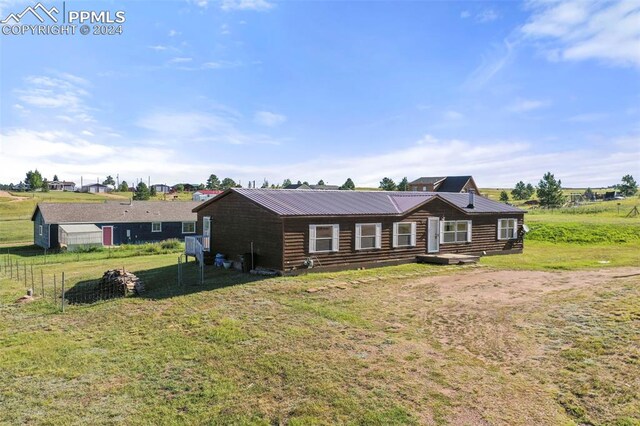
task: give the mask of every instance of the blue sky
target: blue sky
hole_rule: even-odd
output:
[[[123,35],[99,36],[0,35],[0,182],[19,182],[27,170],[37,168],[47,177],[89,182],[116,174],[129,182],[150,176],[153,182],[204,182],[211,172],[240,182],[287,179],[340,184],[349,176],[360,186],[376,186],[384,175],[396,179],[435,175],[473,174],[480,187],[511,186],[519,180],[535,183],[549,169],[568,186],[598,186],[618,182],[624,173],[640,175],[640,2],[364,2],[271,2],[267,0],[152,1],[66,1],[66,10],[126,11]],[[32,2],[0,0],[0,17],[20,12]],[[43,2],[44,6],[62,8],[62,2]]]

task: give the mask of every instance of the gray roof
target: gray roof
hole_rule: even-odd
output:
[[[96,226],[97,225],[91,224],[64,224],[59,227],[68,234],[83,233],[102,233],[101,229]]]
[[[40,211],[46,223],[52,224],[73,223],[118,223],[141,222],[153,222],[157,221],[168,222],[197,221],[197,216],[192,210],[202,202],[186,201],[134,201],[130,204],[118,202],[94,203],[39,203],[32,217],[34,221],[36,211]]]
[[[378,191],[318,190],[253,189],[233,188],[221,195],[197,207],[196,212],[203,206],[222,199],[231,192],[237,193],[251,200],[257,204],[281,216],[383,215],[403,215],[423,204],[436,199],[440,199],[469,214],[516,213],[524,213],[520,209],[476,195],[474,204],[474,208],[467,208],[469,198],[468,194],[456,193]]]
[[[434,184],[440,181],[445,179],[447,177],[421,177],[417,179],[409,183],[413,185],[424,184]]]

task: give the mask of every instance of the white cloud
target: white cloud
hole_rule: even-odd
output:
[[[515,103],[508,107],[508,110],[512,112],[522,113],[544,108],[550,105],[549,101],[529,99],[518,99]]]
[[[222,24],[220,27],[220,34],[224,35],[228,35],[231,34],[230,27],[228,24]]]
[[[597,121],[605,118],[609,115],[605,113],[583,113],[585,114],[580,114],[569,117],[566,121],[580,123],[584,123]]]
[[[462,113],[461,113],[457,111],[453,110],[449,110],[444,112],[444,118],[448,120],[459,120],[465,117],[464,116]]]
[[[164,51],[168,49],[168,47],[163,45],[155,45],[151,46],[148,46],[148,48],[156,51]]]
[[[500,16],[497,12],[492,9],[484,9],[475,16],[475,20],[478,22],[482,23],[486,23],[491,22],[499,18]]]
[[[270,144],[277,145],[282,142],[265,134],[248,132],[241,129],[238,118],[222,111],[218,113],[188,112],[161,112],[148,115],[137,121],[138,126],[154,133],[156,139],[172,144],[179,140],[182,144],[188,141],[201,143],[208,142],[237,145],[252,144]]]
[[[624,0],[605,2],[590,2],[578,0],[576,1],[558,3],[552,2],[532,2],[531,6],[534,12],[529,22],[522,26],[521,31],[525,37],[542,42],[542,47],[550,60],[580,60],[595,59],[614,66],[632,66],[640,68],[640,2]]]
[[[287,117],[283,115],[267,111],[257,111],[254,117],[254,121],[259,124],[270,127],[275,127],[283,123],[287,120]]]
[[[239,10],[265,11],[273,8],[275,5],[265,0],[222,0],[220,8],[226,11]]]
[[[471,16],[471,12],[467,10],[465,10],[460,13],[460,18],[465,19],[470,17]]]
[[[171,64],[185,63],[192,62],[193,58],[187,57],[175,57],[169,60],[170,65]]]
[[[177,31],[177,30],[172,29],[168,32],[168,36],[170,37],[174,37],[181,34],[182,33]]]
[[[483,87],[508,64],[513,60],[515,51],[516,41],[511,41],[509,37],[500,44],[493,45],[489,53],[481,56],[482,63],[469,75],[463,85],[464,88],[475,90],[481,89]]]

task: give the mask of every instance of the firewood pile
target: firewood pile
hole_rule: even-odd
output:
[[[110,294],[124,296],[131,294],[135,294],[139,295],[144,292],[144,286],[142,281],[134,274],[123,269],[114,269],[105,272],[98,285],[98,291],[103,294]]]

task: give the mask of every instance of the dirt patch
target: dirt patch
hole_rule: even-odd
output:
[[[4,191],[0,190],[0,198],[7,198],[11,200],[11,202],[16,201],[20,201],[27,200],[31,197],[24,197],[12,195],[12,194],[6,191]]]

